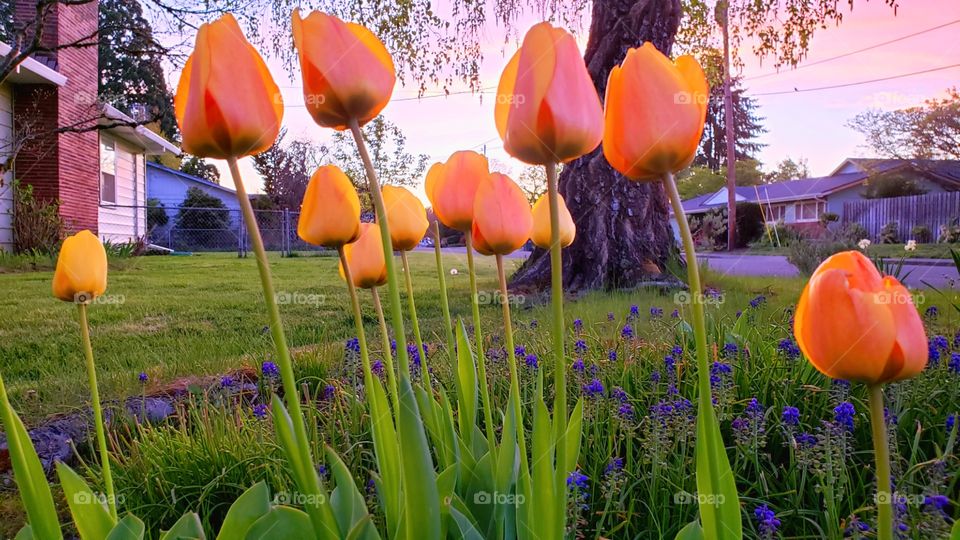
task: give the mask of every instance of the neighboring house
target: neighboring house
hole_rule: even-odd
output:
[[[72,43],[96,34],[98,22],[98,2],[80,4],[56,3],[51,6],[43,30],[42,42],[51,51],[27,60],[0,85],[0,160],[15,153],[12,170],[4,176],[0,196],[0,248],[11,249],[15,241],[10,225],[15,218],[10,187],[12,179],[32,186],[36,198],[60,201],[60,212],[69,233],[88,228],[104,240],[119,242],[134,240],[146,233],[145,201],[146,197],[145,168],[146,156],[168,153],[180,154],[176,146],[142,126],[131,126],[132,119],[111,106],[101,103],[98,96],[98,52],[96,47],[73,47],[54,49],[57,44]],[[35,15],[36,1],[16,0],[14,21],[28,21]],[[0,55],[9,50],[9,46],[0,43]]]
[[[821,216],[825,213],[833,213],[842,218],[846,201],[862,200],[866,185],[872,178],[895,173],[901,178],[911,180],[923,190],[930,193],[960,190],[960,161],[950,160],[911,160],[850,158],[841,163],[829,176],[794,180],[756,186],[737,186],[735,198],[739,202],[761,203],[767,223],[782,222],[789,226],[802,229],[819,228]],[[701,214],[727,206],[727,191],[725,187],[717,192],[696,197],[683,201],[684,210],[689,215]]]
[[[179,207],[187,196],[187,191],[194,186],[207,194],[220,200],[229,211],[231,216],[239,216],[240,209],[235,190],[189,174],[181,171],[169,168],[154,162],[148,162],[147,167],[147,198],[162,204],[171,223],[175,219]]]

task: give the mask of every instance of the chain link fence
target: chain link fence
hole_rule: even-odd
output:
[[[106,206],[115,217],[107,222],[102,220],[100,235],[109,238],[142,238],[149,244],[178,252],[237,252],[241,257],[251,250],[250,235],[239,209],[221,207],[217,208],[163,205],[159,206]],[[282,210],[255,210],[254,212],[266,250],[288,255],[293,252],[310,251],[319,251],[323,249],[303,242],[297,234],[299,211]]]

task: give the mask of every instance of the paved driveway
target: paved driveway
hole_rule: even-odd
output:
[[[732,253],[697,254],[703,258],[711,269],[730,275],[771,276],[791,277],[800,275],[797,269],[787,261],[786,256],[774,255],[756,255]],[[925,260],[921,262],[904,261],[903,273],[909,272],[905,281],[909,287],[925,287],[924,282],[939,288],[952,286],[960,289],[960,278],[951,260]]]

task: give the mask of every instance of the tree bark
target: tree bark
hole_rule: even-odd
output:
[[[610,167],[599,147],[592,152],[566,165],[559,178],[559,187],[577,227],[575,242],[563,251],[564,289],[572,292],[599,288],[608,289],[633,287],[647,280],[661,278],[663,266],[675,242],[668,218],[669,204],[660,182],[640,183],[630,181]],[[611,69],[622,62],[629,48],[651,42],[661,51],[669,56],[682,13],[679,0],[594,0],[589,38],[585,54],[586,67],[602,99],[605,94],[607,79]],[[537,248],[512,278],[512,287],[539,290],[550,285],[550,259],[548,251]]]

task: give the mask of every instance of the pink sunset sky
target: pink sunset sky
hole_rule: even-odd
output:
[[[844,19],[841,25],[816,32],[806,60],[795,70],[774,71],[769,60],[762,65],[749,49],[740,52],[745,65],[742,72],[747,93],[757,100],[766,132],[758,140],[767,145],[758,156],[767,171],[786,158],[807,159],[813,176],[827,175],[846,157],[869,157],[861,136],[846,126],[848,120],[868,108],[895,109],[919,104],[927,98],[944,96],[946,88],[960,85],[960,0],[902,0],[896,13],[881,0],[857,1],[851,11],[843,1]],[[416,89],[398,86],[383,114],[405,132],[408,152],[428,155],[431,162],[443,160],[455,150],[470,149],[484,151],[498,169],[517,174],[523,166],[504,152],[493,121],[493,93],[456,95],[416,100]],[[279,62],[269,62],[284,95],[286,110],[284,121],[291,139],[326,140],[331,132],[315,125],[303,108],[298,75],[292,81]],[[502,67],[518,45],[511,41],[504,47],[504,30],[491,25],[486,32],[481,78],[482,88],[496,87]],[[946,26],[876,48],[831,61],[809,65],[822,60],[940,26]],[[952,68],[859,85],[815,91],[805,90],[904,75],[948,66]],[[249,190],[260,191],[261,184],[248,159],[241,163]],[[517,24],[523,28],[536,21],[532,19]],[[440,88],[428,90],[427,94],[440,94]]]

